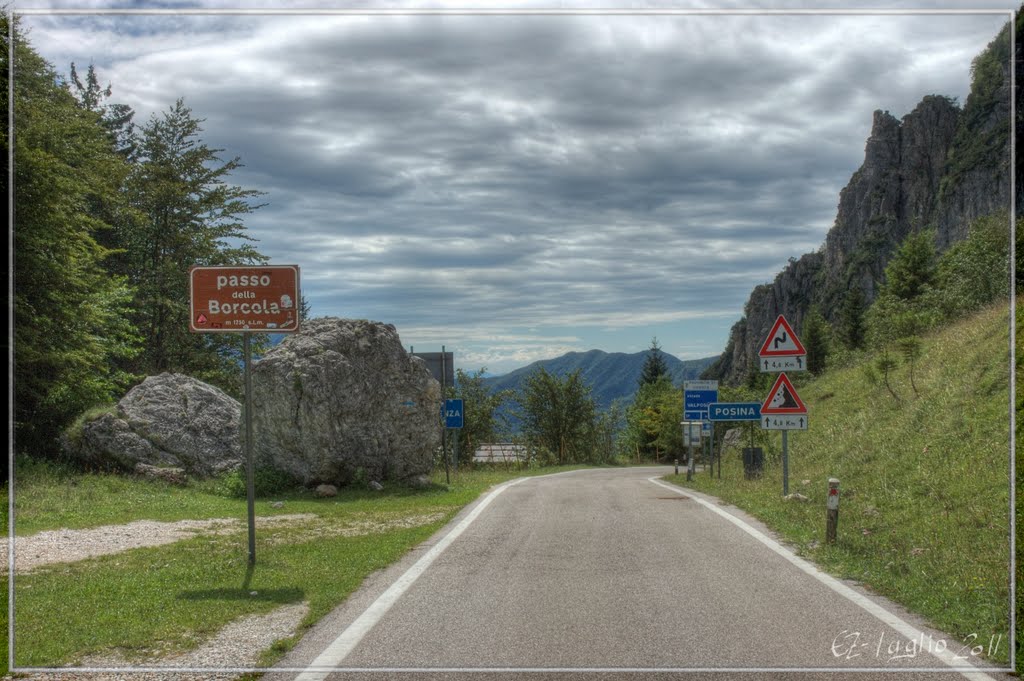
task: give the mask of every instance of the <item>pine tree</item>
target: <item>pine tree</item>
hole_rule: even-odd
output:
[[[106,103],[113,93],[112,87],[109,83],[105,88],[101,87],[93,64],[89,65],[84,84],[79,75],[73,61],[70,66],[70,84],[74,94],[83,108],[100,116],[100,120],[117,152],[128,160],[132,160],[137,150],[134,121],[134,111],[126,104]]]
[[[864,318],[866,305],[864,293],[859,286],[855,286],[848,291],[843,301],[839,314],[838,324],[837,324],[839,335],[846,347],[852,350],[861,349],[864,345],[866,331]]]
[[[907,237],[885,268],[885,282],[882,292],[903,300],[912,300],[920,296],[934,283],[936,275],[936,254],[934,242],[934,233],[930,231],[921,231]]]
[[[237,157],[223,164],[217,154],[222,150],[210,148],[200,140],[201,123],[180,98],[166,113],[153,116],[140,132],[138,159],[126,184],[129,199],[140,218],[124,230],[129,276],[137,288],[135,320],[146,341],[138,370],[148,374],[170,371],[183,371],[238,394],[241,334],[190,334],[188,324],[189,268],[193,265],[251,265],[268,260],[255,250],[241,220],[258,207],[249,201],[262,193],[226,184],[226,177],[241,165]],[[260,354],[266,339],[261,335],[253,353]]]
[[[828,325],[816,307],[812,306],[805,317],[802,326],[801,335],[806,351],[807,370],[814,375],[819,375],[825,370],[827,358],[829,351]]]
[[[661,376],[667,376],[669,372],[667,363],[662,353],[656,337],[652,338],[650,347],[642,369],[641,375],[638,381],[639,386],[656,383]]]

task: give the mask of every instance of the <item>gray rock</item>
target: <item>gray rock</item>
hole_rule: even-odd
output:
[[[115,414],[105,414],[82,426],[81,436],[73,443],[65,437],[65,446],[73,456],[89,461],[134,472],[139,465],[164,469],[176,468],[193,477],[207,477],[237,468],[243,462],[239,438],[240,404],[221,390],[189,376],[165,373],[149,377],[127,393],[117,405]]]
[[[158,467],[143,463],[137,463],[133,471],[138,475],[148,479],[161,480],[178,485],[184,485],[187,481],[187,476],[184,469],[175,467]]]
[[[284,502],[278,501],[276,502],[272,502],[270,505],[272,508],[277,509],[283,508],[284,504]]]
[[[336,486],[328,484],[321,484],[316,487],[314,494],[318,497],[324,498],[337,496],[338,490]]]
[[[742,442],[743,430],[739,428],[731,428],[726,431],[723,440],[723,448],[734,448],[740,446],[741,442]]]
[[[809,502],[809,498],[803,494],[797,493],[793,493],[782,497],[786,501]]]
[[[440,443],[439,411],[440,388],[423,361],[407,353],[394,326],[377,322],[322,317],[306,322],[302,331],[288,336],[253,367],[253,414],[254,450],[258,464],[276,467],[311,485],[322,482],[343,485],[359,480],[407,480],[431,471],[434,452]]]
[[[377,491],[381,491],[385,488],[382,484],[376,481],[370,481],[369,486],[372,490]]]

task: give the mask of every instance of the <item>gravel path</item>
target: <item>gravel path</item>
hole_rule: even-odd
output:
[[[242,524],[240,520],[231,518],[201,520],[185,520],[173,522],[142,520],[122,525],[113,525],[81,530],[64,529],[40,532],[34,535],[15,538],[16,573],[24,573],[46,564],[74,562],[137,548],[163,545],[204,533],[235,532]],[[314,514],[283,514],[256,518],[256,527],[272,527],[280,524],[307,521],[318,517]],[[0,573],[6,574],[9,567],[9,547],[6,541],[0,547]]]

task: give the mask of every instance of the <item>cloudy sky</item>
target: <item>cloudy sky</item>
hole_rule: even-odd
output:
[[[656,336],[664,350],[684,359],[718,355],[753,286],[772,280],[788,259],[818,249],[834,220],[840,190],[861,163],[875,108],[903,117],[928,93],[967,99],[971,61],[995,36],[1009,14],[570,14],[188,14],[188,4],[14,1],[15,10],[54,9],[171,8],[173,12],[146,15],[64,14],[23,15],[32,45],[61,72],[95,63],[102,82],[145,123],[181,98],[204,123],[203,141],[246,164],[232,176],[234,183],[266,192],[264,206],[247,220],[248,229],[273,264],[298,264],[312,313],[393,322],[406,345],[421,351],[453,350],[459,367],[500,373],[573,350],[640,351]],[[653,9],[808,8],[799,2],[578,3],[557,1],[501,4],[518,10],[601,8]],[[353,3],[328,5],[340,9],[484,8],[482,3]],[[972,3],[820,3],[815,8],[970,8]],[[227,2],[205,7],[289,9],[287,2]],[[1013,10],[1015,3],[993,0],[986,8]]]

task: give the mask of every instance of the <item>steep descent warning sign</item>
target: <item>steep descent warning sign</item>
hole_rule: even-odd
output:
[[[806,350],[797,337],[783,315],[779,315],[759,352],[759,357],[776,357],[806,355]]]
[[[784,372],[778,378],[761,407],[761,414],[807,414],[807,409]]]

